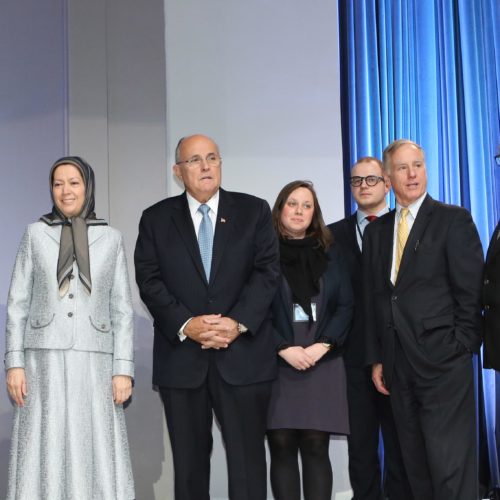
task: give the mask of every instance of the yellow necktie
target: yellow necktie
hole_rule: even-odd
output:
[[[395,280],[397,277],[402,257],[406,243],[408,238],[409,232],[407,217],[409,212],[409,208],[401,208],[400,219],[397,230],[397,234],[395,272]]]

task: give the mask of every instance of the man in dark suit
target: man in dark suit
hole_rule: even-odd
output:
[[[384,496],[396,500],[410,500],[412,496],[403,463],[389,398],[376,390],[371,380],[371,368],[365,364],[365,349],[363,293],[362,249],[364,230],[371,221],[389,212],[386,200],[386,196],[390,188],[389,181],[384,175],[382,162],[375,157],[363,157],[352,167],[350,181],[352,194],[358,206],[358,210],[350,216],[329,226],[333,234],[334,240],[342,249],[351,279],[355,300],[355,308],[352,326],[348,336],[344,356],[346,368],[350,432],[348,439],[349,463],[349,474],[354,500],[380,500],[382,492],[381,470],[378,453],[380,429],[382,432],[384,447]]]
[[[446,499],[467,500],[477,499],[476,430],[472,354],[478,352],[481,342],[481,297],[483,258],[480,240],[471,216],[465,209],[437,202],[426,193],[427,179],[424,152],[418,144],[408,140],[398,140],[389,145],[384,152],[384,169],[390,180],[396,199],[396,209],[369,225],[363,241],[363,256],[365,303],[367,340],[369,361],[372,365],[372,379],[379,392],[390,395],[405,465],[414,497],[418,500]]]
[[[484,275],[483,300],[484,316],[484,368],[493,368],[500,372],[500,221],[492,235],[487,254]]]
[[[492,235],[487,254],[484,274],[483,299],[484,321],[484,346],[483,351],[485,368],[493,368],[500,372],[500,220]],[[495,157],[498,166],[500,167],[500,154]]]
[[[175,499],[180,500],[209,500],[210,453],[212,449],[212,411],[219,421],[226,449],[229,480],[229,497],[233,500],[264,500],[266,496],[266,469],[264,440],[271,381],[276,375],[277,369],[269,309],[278,284],[279,272],[278,248],[269,207],[265,201],[246,194],[227,192],[221,188],[221,159],[217,145],[205,135],[195,135],[181,139],[177,147],[174,173],[184,184],[186,191],[181,195],[164,200],[145,210],[141,219],[135,254],[136,277],[142,299],[147,306],[154,321],[153,383],[158,386],[164,405],[173,454],[175,475]]]

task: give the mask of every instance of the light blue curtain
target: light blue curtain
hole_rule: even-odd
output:
[[[495,166],[494,157],[500,146],[500,0],[339,0],[339,12],[344,169],[347,178],[352,164],[360,157],[370,155],[381,157],[383,149],[395,138],[409,138],[422,145],[426,154],[429,193],[438,200],[463,206],[471,211],[485,248],[500,215],[500,169]],[[480,370],[481,360],[476,360],[478,369],[478,400],[482,403],[477,411],[486,435],[480,434],[489,459],[492,486],[500,486],[497,440],[495,436],[497,413],[496,391],[500,389],[491,370]],[[355,208],[346,182],[346,213]]]

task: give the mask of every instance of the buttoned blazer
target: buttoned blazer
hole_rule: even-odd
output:
[[[484,274],[483,299],[484,317],[484,366],[487,368],[493,368],[500,372],[500,240],[498,237],[500,230],[500,222],[499,222],[492,236],[489,246],[486,259]]]
[[[317,326],[313,343],[319,339],[323,338],[334,346],[328,355],[321,359],[325,359],[343,354],[343,345],[349,331],[352,318],[353,302],[350,280],[338,247],[334,244],[327,250],[328,260],[328,266],[321,279],[321,286],[323,287],[322,302],[317,313]],[[275,340],[277,349],[285,345],[294,343],[291,303],[284,276],[282,276],[280,285],[272,304],[273,318],[273,324],[275,328]]]
[[[113,375],[119,374],[133,376],[133,312],[125,254],[121,234],[110,226],[88,226],[89,251],[92,292],[88,293],[78,279],[78,270],[75,262],[68,292],[60,298],[57,280],[57,267],[61,226],[49,226],[41,221],[27,227],[19,248],[12,277],[7,306],[5,368],[24,367],[24,350],[29,348],[38,349],[70,349],[108,353],[113,353]]]
[[[241,385],[270,380],[276,376],[277,367],[270,316],[270,305],[278,284],[279,262],[277,239],[273,230],[269,205],[263,200],[246,194],[230,192],[220,189],[218,210],[214,236],[210,280],[206,279],[195,231],[185,194],[166,199],[145,210],[141,218],[135,253],[136,278],[142,299],[152,315],[154,324],[153,383],[163,387],[190,388],[199,386],[206,377],[210,360],[213,359],[222,377],[230,384]],[[200,344],[188,338],[181,342],[178,337],[179,330],[189,318],[206,314],[219,314],[230,317],[246,326],[250,330],[239,336],[227,349],[213,350],[202,350]]]
[[[476,228],[468,211],[462,208],[437,202],[427,195],[420,208],[407,240],[395,286],[390,280],[392,260],[395,211],[389,213],[368,225],[364,234],[363,253],[365,309],[367,339],[369,363],[383,362],[385,383],[390,386],[394,364],[395,338],[396,332],[409,362],[420,376],[427,378],[435,377],[452,367],[457,359],[472,352],[478,352],[482,336],[481,300],[483,259],[482,248]]]
[[[354,300],[354,306],[353,317],[350,331],[346,339],[343,357],[346,365],[357,366],[363,366],[366,364],[364,327],[363,315],[364,311],[363,302],[363,290],[362,255],[358,244],[356,235],[357,229],[357,215],[355,213],[347,217],[328,226],[332,233],[334,243],[340,247],[345,264],[350,277]]]

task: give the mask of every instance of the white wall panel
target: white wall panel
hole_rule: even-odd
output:
[[[336,3],[315,0],[305,3],[298,0],[253,1],[147,0],[45,0],[44,2],[3,2],[0,22],[0,163],[3,180],[0,184],[1,226],[5,238],[0,246],[0,322],[4,322],[6,295],[15,252],[25,225],[50,209],[47,175],[52,160],[67,152],[84,156],[96,170],[98,215],[106,218],[124,233],[136,312],[136,386],[133,400],[126,412],[137,493],[141,500],[173,498],[172,460],[161,402],[151,387],[152,326],[149,316],[139,299],[134,282],[132,257],[141,210],[169,194],[182,191],[172,178],[173,149],[179,137],[196,131],[209,134],[219,143],[223,157],[223,184],[227,189],[244,191],[264,197],[272,204],[280,188],[291,179],[307,178],[315,182],[327,222],[343,216]],[[12,409],[3,388],[0,393],[0,497],[4,497]],[[346,442],[341,438],[332,440],[331,450],[335,492],[348,490]],[[211,496],[222,499],[227,497],[224,449],[216,427]],[[5,387],[2,371],[0,387]]]
[[[0,349],[3,359],[5,308],[12,269],[19,243],[26,226],[51,209],[48,177],[50,166],[56,158],[64,154],[65,146],[66,92],[65,9],[63,0],[25,0],[21,2],[3,1],[0,7],[0,201],[0,229],[1,233],[0,256]],[[7,395],[3,368],[0,372],[0,498],[5,498],[12,415],[12,407]]]
[[[306,178],[315,183],[326,220],[331,221],[343,217],[342,154],[340,124],[340,100],[337,13],[336,2],[288,0],[255,0],[251,2],[216,0],[205,2],[197,0],[165,0],[167,82],[167,131],[168,159],[173,162],[173,151],[180,136],[200,131],[211,135],[220,145],[223,158],[223,185],[229,189],[249,192],[264,197],[272,204],[282,186],[292,180]],[[180,188],[172,183],[171,193],[179,192]]]

